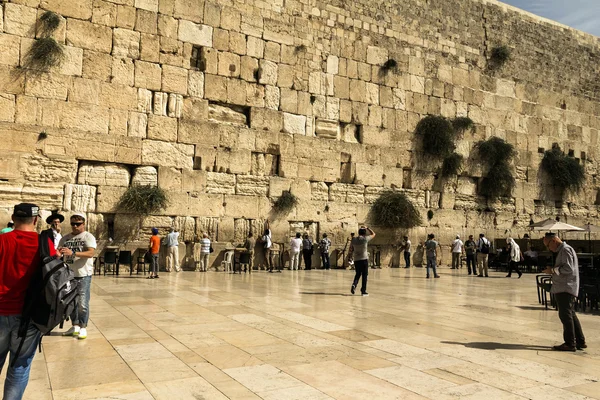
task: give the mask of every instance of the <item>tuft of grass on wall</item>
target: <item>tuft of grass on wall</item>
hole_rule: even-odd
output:
[[[471,118],[467,117],[458,117],[452,120],[452,125],[455,131],[455,132],[460,133],[464,132],[473,128],[474,127],[474,123]]]
[[[490,69],[498,69],[508,62],[511,57],[511,51],[509,47],[505,45],[499,45],[492,48],[490,55],[489,64]]]
[[[455,140],[455,133],[452,125],[445,117],[429,115],[418,122],[415,133],[422,137],[423,149],[425,155],[436,158],[443,158],[451,154],[455,149],[454,138]]]
[[[40,17],[40,21],[39,34],[43,37],[48,37],[56,31],[60,25],[61,21],[61,16],[51,11],[45,11]]]
[[[541,167],[552,180],[555,185],[562,188],[567,191],[572,192],[578,192],[583,186],[585,182],[585,171],[583,166],[575,158],[567,156],[557,145],[550,150],[545,151],[544,156],[541,163]]]
[[[445,157],[442,165],[441,172],[442,177],[447,177],[459,174],[461,170],[463,161],[463,156],[457,153],[453,153]]]
[[[396,60],[394,59],[388,59],[380,68],[380,73],[384,75],[395,70],[396,70],[398,64]]]
[[[480,161],[488,166],[488,172],[486,177],[484,177],[479,186],[479,193],[489,198],[494,200],[500,197],[510,196],[515,185],[515,181],[510,164],[512,159],[516,153],[513,145],[497,137],[493,137],[485,141],[479,142],[477,145]]]
[[[427,213],[427,217],[428,221],[431,221],[432,220],[434,216],[434,212],[432,210],[428,210]]]
[[[421,216],[419,212],[410,200],[403,193],[397,192],[386,192],[381,194],[377,200],[373,204],[370,210],[369,219],[373,225],[385,228],[398,229],[407,229],[412,228],[421,224]]]
[[[289,191],[283,191],[282,195],[276,200],[273,206],[274,211],[279,214],[286,214],[293,210],[293,208],[297,205],[299,201],[297,197]]]
[[[510,160],[515,154],[514,146],[502,139],[497,137],[493,137],[487,140],[479,142],[477,145],[478,150],[481,160],[486,162],[490,166],[504,160]]]
[[[50,70],[51,68],[60,66],[64,59],[65,55],[63,45],[59,43],[53,38],[49,37],[45,37],[34,41],[27,55],[26,64],[26,68],[34,70],[38,70],[46,72]]]
[[[145,215],[149,215],[166,208],[169,204],[167,193],[161,188],[157,186],[143,185],[134,185],[127,189],[122,196],[118,204],[118,208],[123,211],[129,213]]]

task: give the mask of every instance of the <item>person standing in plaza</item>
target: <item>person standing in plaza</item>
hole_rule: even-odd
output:
[[[352,238],[350,252],[352,253],[355,269],[355,277],[351,289],[351,293],[354,294],[359,281],[362,278],[361,292],[362,296],[370,296],[367,292],[368,264],[368,243],[377,235],[370,228],[363,226],[358,230],[358,236]]]
[[[313,243],[308,234],[305,233],[303,237],[302,244],[302,248],[303,258],[305,266],[305,270],[311,270],[312,268]]]
[[[39,216],[39,209],[37,205],[28,203],[22,203],[15,206],[12,218],[14,222],[14,229],[10,232],[0,235],[0,374],[8,356],[10,354],[4,386],[3,400],[21,400],[29,380],[31,364],[36,352],[41,335],[37,327],[31,321],[27,324],[23,343],[20,352],[18,349],[22,339],[19,334],[26,294],[33,275],[40,268],[39,239],[36,229]],[[56,254],[53,243],[48,239],[51,256]]]
[[[411,260],[411,241],[410,241],[408,236],[404,236],[401,248],[402,251],[403,249],[403,254],[406,266],[405,268],[410,268]]]
[[[290,270],[298,270],[300,263],[300,253],[302,246],[302,242],[301,233],[297,232],[295,235],[295,237],[290,240],[290,248],[289,252],[290,258]]]
[[[176,272],[180,272],[181,270],[179,263],[179,232],[172,227],[171,226],[170,230],[165,239],[165,244],[167,248],[166,271],[169,272],[174,268]]]
[[[265,227],[261,241],[263,245],[264,253],[264,262],[266,266],[266,270],[271,273],[273,272],[272,258],[271,255],[273,243],[272,242],[272,237],[269,220],[267,219],[265,223]]]
[[[160,242],[161,240],[158,234],[158,229],[153,226],[152,230],[152,235],[149,242],[149,250],[151,259],[149,275],[147,279],[154,279],[159,277],[158,272],[159,274],[159,264]]]
[[[90,311],[89,306],[92,278],[94,271],[93,259],[96,247],[96,239],[90,232],[86,231],[85,221],[86,221],[85,215],[81,213],[75,213],[70,218],[70,224],[72,228],[72,232],[62,237],[59,246],[59,251],[63,256],[65,262],[75,274],[75,278],[78,282],[77,290],[78,292],[78,305],[73,312],[71,316],[72,326],[64,335],[78,336],[79,340],[87,338],[87,327]]]
[[[461,240],[459,235],[456,235],[456,237],[452,244],[452,265],[451,269],[459,269],[460,265],[460,259],[464,251],[463,248],[463,243]]]
[[[438,242],[434,240],[435,238],[434,234],[429,234],[428,239],[425,243],[425,250],[427,261],[426,271],[427,273],[426,278],[429,279],[430,277],[430,268],[432,269],[435,278],[441,277],[437,273],[437,251],[440,246]]]
[[[256,239],[253,237],[253,233],[251,232],[250,232],[244,243],[243,247],[245,248],[248,256],[248,267],[250,271],[251,272],[253,268],[254,259],[254,255],[256,243]]]
[[[62,227],[61,225],[64,220],[64,216],[55,212],[46,219],[46,224],[50,225],[54,238],[54,245],[57,249],[62,238],[62,233],[61,235]]]
[[[509,269],[508,274],[506,277],[510,278],[512,273],[513,269],[518,273],[518,278],[521,278],[522,273],[519,269],[519,265],[521,262],[522,255],[519,247],[516,243],[513,238],[507,238],[507,242],[510,247],[509,260]]]
[[[477,275],[476,264],[475,255],[476,257],[476,244],[474,240],[473,235],[469,235],[468,240],[465,242],[466,260],[468,272],[468,275]]]
[[[0,229],[0,234],[2,234],[10,232],[13,230],[14,230],[14,225],[16,224],[12,220],[8,222],[6,227],[1,230]]]
[[[322,263],[323,269],[328,270],[330,270],[330,261],[329,250],[331,245],[331,241],[328,237],[326,233],[324,233],[320,242],[319,243],[319,247]]]
[[[207,233],[205,231],[201,240],[200,241],[201,248],[200,253],[201,251],[200,262],[200,270],[203,272],[207,272],[210,264],[211,242]]]
[[[483,233],[481,233],[478,240],[476,244],[477,252],[477,263],[479,271],[478,277],[484,277],[482,276],[488,277],[488,257],[490,250],[490,243],[487,239]]]
[[[555,296],[559,317],[563,326],[563,335],[564,343],[552,348],[557,351],[570,351],[583,350],[587,347],[582,328],[575,311],[575,305],[579,292],[579,268],[577,255],[574,249],[555,235],[555,233],[546,233],[543,239],[544,245],[551,251],[556,254],[554,266],[543,271],[545,273],[552,275],[552,282],[551,293]]]

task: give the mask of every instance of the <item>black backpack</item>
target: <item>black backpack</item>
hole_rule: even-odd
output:
[[[22,339],[17,352],[17,356],[25,340],[29,322],[33,323],[43,335],[47,335],[57,326],[63,327],[64,321],[68,319],[71,314],[78,305],[78,298],[77,294],[78,282],[75,278],[73,271],[69,268],[59,256],[50,256],[49,241],[54,239],[51,229],[42,232],[39,236],[40,267],[34,272],[26,296],[20,324],[19,335]]]
[[[481,246],[481,253],[484,254],[489,254],[490,252],[490,245],[488,241],[484,240]]]

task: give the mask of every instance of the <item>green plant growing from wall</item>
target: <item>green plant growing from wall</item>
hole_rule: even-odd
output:
[[[585,171],[583,166],[575,158],[567,156],[557,145],[550,150],[545,151],[544,156],[541,163],[541,167],[546,174],[551,178],[554,184],[568,192],[578,192],[583,186],[585,182]]]
[[[474,127],[474,123],[471,118],[467,117],[458,117],[452,120],[452,125],[456,133],[461,133],[471,129]]]
[[[373,225],[385,228],[398,229],[398,228],[407,229],[418,226],[422,223],[420,213],[409,199],[403,193],[397,192],[386,192],[381,194],[377,200],[373,204],[370,210],[369,219]]]
[[[61,16],[51,11],[45,11],[40,17],[39,33],[41,37],[48,37],[52,35],[56,31],[60,25],[61,21]]]
[[[434,212],[432,210],[428,210],[427,213],[427,217],[428,221],[431,221],[432,220],[434,216]]]
[[[135,185],[129,187],[122,195],[118,204],[119,209],[129,213],[145,215],[149,215],[166,208],[168,206],[169,202],[167,194],[163,189],[157,186],[145,185]]]
[[[394,59],[388,59],[380,68],[380,74],[382,75],[386,75],[390,72],[395,71],[398,65],[396,60]]]
[[[28,69],[48,72],[51,68],[59,66],[61,64],[65,57],[63,44],[58,43],[54,38],[46,37],[34,41],[27,55],[25,66]]]
[[[434,158],[443,158],[449,155],[455,150],[455,146],[454,142],[455,138],[455,132],[451,123],[445,117],[429,115],[421,120],[417,125],[415,133],[422,137],[423,151],[427,156]]]
[[[441,172],[442,177],[448,177],[454,175],[458,175],[462,169],[463,156],[457,153],[453,153],[445,157],[442,165]]]
[[[297,205],[299,201],[297,197],[289,191],[283,191],[281,196],[277,199],[273,205],[273,209],[276,214],[286,214],[290,212]]]
[[[513,145],[497,137],[493,137],[485,141],[479,142],[477,145],[480,160],[488,167],[488,172],[481,182],[479,189],[480,194],[494,200],[501,197],[510,195],[515,185],[515,181],[510,164],[512,159],[516,154]]]
[[[499,45],[492,48],[490,56],[490,66],[495,69],[502,67],[511,57],[511,51],[509,47],[505,45]]]

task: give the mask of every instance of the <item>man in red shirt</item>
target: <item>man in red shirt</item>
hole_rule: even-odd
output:
[[[40,267],[40,259],[38,250],[39,242],[36,226],[39,216],[39,208],[34,204],[22,203],[15,206],[12,218],[15,224],[13,231],[0,236],[0,373],[10,351],[10,361],[5,382],[3,400],[21,400],[28,382],[31,364],[40,338],[40,332],[32,323],[28,326],[24,343],[15,362],[14,358],[21,341],[18,335],[25,295],[34,271]],[[50,251],[55,253],[54,246],[50,240]]]

